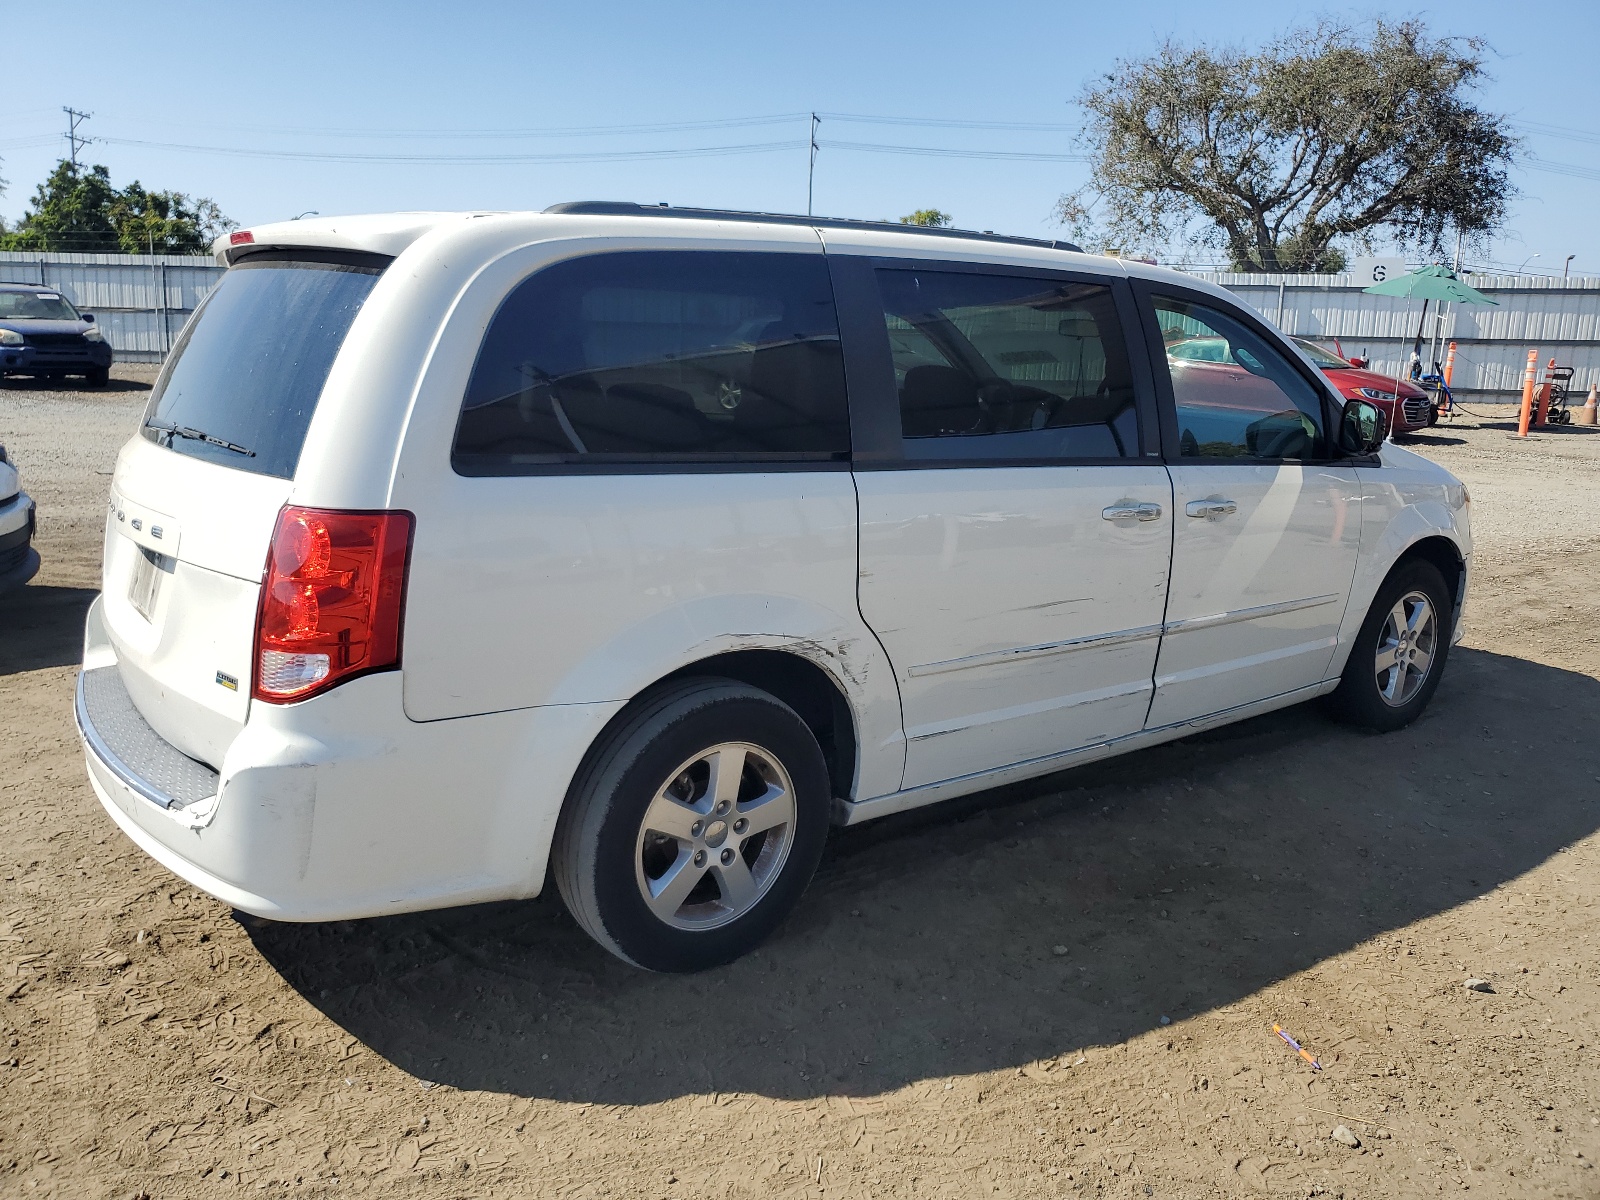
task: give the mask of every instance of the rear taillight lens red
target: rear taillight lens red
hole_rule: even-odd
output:
[[[279,514],[270,548],[256,626],[253,697],[273,703],[307,698],[357,675],[399,666],[401,625],[413,516],[408,512],[357,512],[284,507]]]
[[[230,246],[234,246],[254,243],[254,237],[252,232],[248,230],[238,230],[229,234],[229,242]]]

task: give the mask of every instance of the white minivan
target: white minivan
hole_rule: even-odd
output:
[[[1470,550],[1466,490],[1444,470],[1385,441],[1378,411],[1343,401],[1292,344],[1221,290],[1189,277],[1040,241],[865,223],[593,202],[530,213],[405,214],[288,222],[232,233],[217,246],[228,270],[185,328],[116,467],[106,519],[103,592],[90,609],[76,707],[93,787],[121,830],[174,873],[240,910],[281,921],[350,918],[537,895],[550,875],[575,918],[607,949],[644,968],[684,971],[728,961],[761,941],[796,903],[819,861],[829,823],[849,824],[1121,753],[1324,695],[1341,717],[1380,731],[1408,724],[1430,700],[1460,628]]]

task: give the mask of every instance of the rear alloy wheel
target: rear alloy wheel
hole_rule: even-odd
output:
[[[1333,714],[1346,722],[1383,732],[1399,729],[1415,720],[1435,692],[1449,651],[1453,611],[1442,576],[1430,563],[1413,560],[1395,570],[1380,589],[1356,639],[1337,690],[1328,697]]]
[[[639,895],[665,925],[688,930],[712,929],[736,920],[754,908],[781,873],[794,839],[795,813],[794,786],[779,760],[761,747],[742,742],[713,745],[682,764],[657,791],[640,824],[634,861]]]
[[[767,693],[727,679],[700,678],[675,681],[641,697],[593,749],[574,782],[557,830],[552,859],[557,885],[573,917],[602,945],[627,961],[657,971],[692,971],[728,962],[758,945],[796,904],[815,869],[826,837],[831,788],[820,748],[810,730],[792,709]]]

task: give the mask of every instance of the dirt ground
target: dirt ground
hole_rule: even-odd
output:
[[[86,781],[70,710],[82,619],[97,579],[101,512],[116,448],[136,423],[149,373],[125,371],[108,394],[0,384],[0,432],[40,505],[41,576],[0,613],[0,1195],[173,1198],[281,1191],[294,1196],[1389,1197],[1448,1193],[1516,1197],[1600,1197],[1600,729],[1600,434],[1574,430],[1511,443],[1502,411],[1415,439],[1470,485],[1480,543],[1466,642],[1454,652],[1433,708],[1414,727],[1383,739],[1344,730],[1304,707],[1047,780],[840,832],[801,908],[766,948],[732,967],[688,978],[632,971],[590,944],[554,899],[325,926],[245,925],[139,853],[104,816]],[[1316,1073],[1272,1033],[1277,1021],[1322,1061]]]

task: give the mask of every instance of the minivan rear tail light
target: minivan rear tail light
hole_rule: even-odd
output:
[[[280,511],[272,539],[257,616],[252,696],[274,704],[307,698],[356,676],[400,665],[401,625],[413,516],[403,511],[336,511],[286,506]]]

